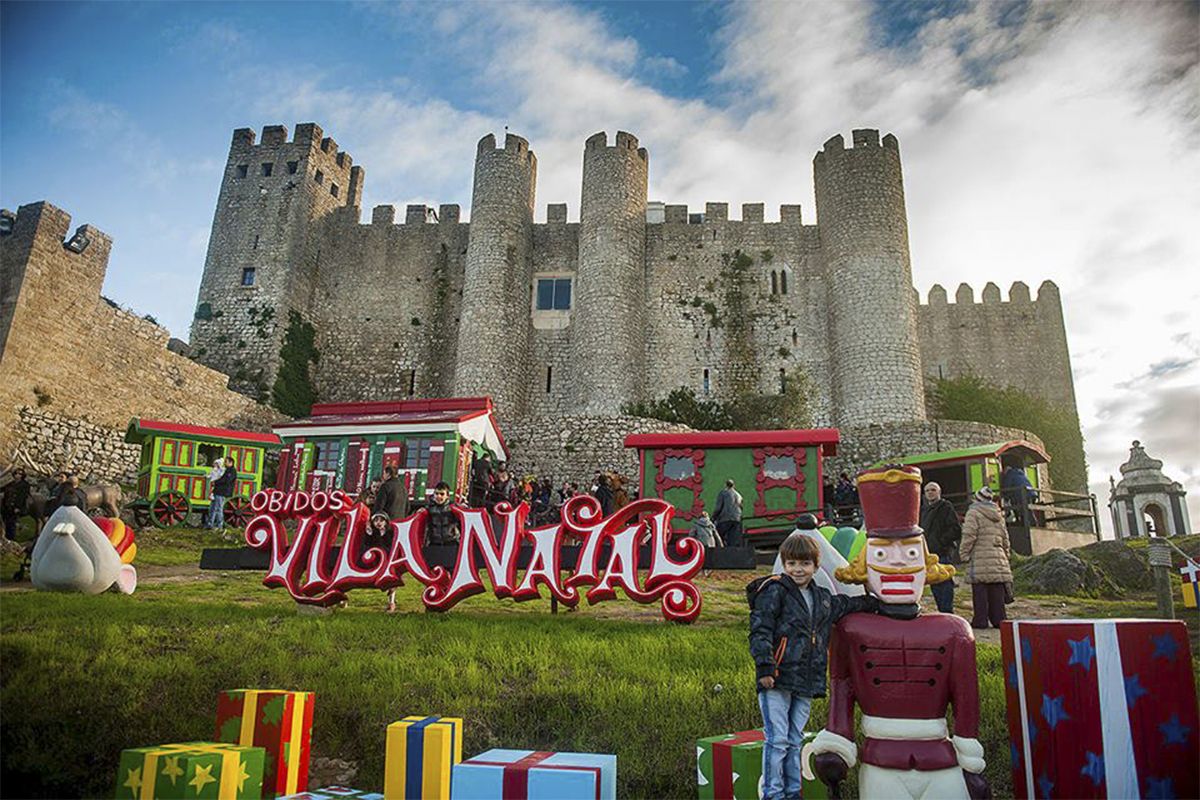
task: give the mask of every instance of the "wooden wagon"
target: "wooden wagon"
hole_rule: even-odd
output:
[[[129,504],[139,527],[151,523],[159,527],[169,527],[186,523],[190,513],[207,511],[210,505],[209,472],[216,458],[232,458],[238,475],[233,494],[224,506],[225,525],[232,527],[243,527],[250,517],[249,498],[261,487],[265,452],[281,448],[280,438],[275,435],[133,418],[127,430],[124,441],[142,446],[137,483],[137,498]]]

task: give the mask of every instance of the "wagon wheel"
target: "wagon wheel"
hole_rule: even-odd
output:
[[[184,523],[191,510],[191,503],[183,494],[173,491],[168,491],[157,495],[150,505],[150,514],[151,520],[156,527],[167,528]]]
[[[250,501],[244,497],[231,497],[226,501],[223,511],[226,526],[236,528],[244,528],[251,516]]]

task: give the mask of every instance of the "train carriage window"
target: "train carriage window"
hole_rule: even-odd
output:
[[[428,467],[430,456],[430,450],[434,440],[427,438],[420,439],[411,439],[407,442],[405,468],[408,469],[424,469]]]
[[[667,479],[676,480],[684,480],[691,479],[695,474],[695,466],[691,457],[669,457],[665,459],[663,467],[663,474]]]
[[[334,472],[337,468],[341,447],[341,443],[337,441],[329,441],[315,445],[314,462],[314,469],[319,471]]]
[[[794,478],[796,474],[796,465],[793,456],[767,456],[764,461],[763,470],[764,477],[776,480],[790,480]]]
[[[216,458],[224,458],[224,449],[221,445],[205,444],[200,444],[198,448],[198,457],[196,466],[211,467],[214,463]]]

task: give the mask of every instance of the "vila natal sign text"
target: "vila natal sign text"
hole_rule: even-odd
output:
[[[398,585],[406,572],[425,586],[421,600],[432,610],[446,610],[465,598],[486,591],[478,573],[481,565],[486,570],[497,597],[522,601],[540,598],[539,585],[558,601],[574,607],[583,597],[591,604],[615,598],[617,587],[640,604],[661,600],[664,618],[691,623],[701,611],[701,595],[691,580],[702,567],[705,549],[695,538],[672,538],[671,524],[674,508],[663,500],[652,498],[634,501],[605,519],[595,498],[576,496],[563,505],[561,524],[527,529],[528,504],[495,507],[503,529],[498,539],[486,510],[454,507],[462,534],[454,569],[427,565],[422,550],[427,513],[424,509],[407,518],[391,521],[391,550],[364,545],[371,512],[346,492],[291,492],[264,489],[251,498],[253,517],[244,531],[248,546],[270,552],[270,566],[263,585],[285,587],[298,602],[319,605],[339,603],[350,589],[369,588],[385,589]],[[581,543],[574,571],[563,580],[562,547],[568,539]],[[518,556],[523,545],[530,546],[529,564],[518,582]],[[640,545],[649,539],[650,564],[640,564]],[[294,534],[285,527],[285,520],[295,520]],[[639,584],[639,569],[648,570],[644,583]],[[475,563],[477,550],[484,564]]]

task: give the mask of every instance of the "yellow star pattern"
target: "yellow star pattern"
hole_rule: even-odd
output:
[[[138,796],[142,784],[141,771],[141,767],[129,769],[127,779],[123,785],[132,790],[134,797]]]
[[[179,757],[166,757],[164,766],[162,773],[170,778],[173,787],[176,783],[177,779],[184,774],[184,770],[178,765]]]
[[[245,781],[250,777],[243,761],[239,760],[238,765],[238,791],[239,795],[243,792]]]
[[[217,780],[210,775],[214,765],[203,766],[197,765],[193,779],[188,783],[195,788],[197,796],[201,793],[206,784],[212,782]]]

